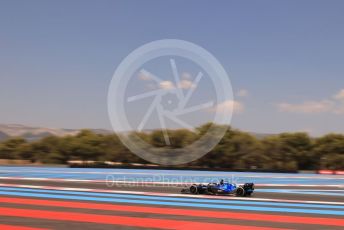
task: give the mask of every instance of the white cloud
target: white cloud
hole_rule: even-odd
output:
[[[157,89],[157,85],[152,83],[148,83],[150,84],[146,84],[145,87],[146,89],[151,90]]]
[[[181,75],[181,78],[187,80],[188,80],[192,79],[192,75],[191,74],[187,72],[183,72]]]
[[[325,99],[317,101],[308,101],[301,103],[297,104],[287,103],[281,103],[277,104],[278,109],[283,112],[302,113],[325,113],[340,114],[344,114],[344,89],[342,89],[330,99]]]
[[[327,100],[323,100],[321,101],[308,101],[300,104],[282,103],[281,103],[277,105],[280,111],[284,112],[303,113],[317,113],[330,112],[334,110],[335,104],[333,101]]]
[[[162,89],[174,89],[175,87],[173,83],[174,82],[168,81],[163,81],[159,83],[159,87]]]
[[[237,94],[238,97],[245,97],[249,96],[249,94],[248,90],[244,89],[242,89],[238,91]]]
[[[241,102],[232,100],[228,100],[226,101],[225,101],[216,105],[216,106],[210,109],[211,112],[230,113],[231,110],[232,111],[235,113],[242,113],[244,110],[244,106]]]
[[[148,74],[144,72],[140,71],[137,75],[139,79],[144,81],[148,81],[152,80],[152,77]]]
[[[334,96],[335,99],[338,100],[344,100],[344,89],[343,89],[340,91],[335,95]]]
[[[181,75],[181,80],[178,85],[178,88],[183,89],[187,89],[194,88],[197,86],[189,79],[192,79],[192,75],[191,74],[187,72],[183,72]],[[152,76],[149,72],[145,71],[140,71],[137,75],[138,78],[143,81],[150,81],[154,80],[154,76]],[[161,81],[159,84],[159,88],[164,89],[175,89],[176,86],[175,85],[172,81]],[[150,83],[148,88],[156,88],[152,86]]]
[[[186,89],[194,88],[196,87],[194,83],[193,85],[193,82],[189,80],[181,80],[178,86],[179,88]]]
[[[335,109],[334,113],[337,114],[342,115],[340,114],[344,114],[344,105],[341,105],[341,106],[336,109]]]

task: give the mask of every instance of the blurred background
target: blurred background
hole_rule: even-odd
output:
[[[315,0],[293,1],[216,1],[211,3],[207,1],[86,1],[0,0],[0,158],[2,163],[39,164],[78,164],[82,162],[110,167],[106,162],[129,166],[133,163],[149,164],[129,152],[112,131],[107,112],[107,92],[113,73],[122,60],[136,48],[151,41],[170,38],[186,40],[204,47],[218,59],[227,71],[233,86],[235,111],[231,126],[223,139],[213,151],[197,161],[180,167],[221,168],[236,170],[261,170],[286,171],[332,169],[344,169],[344,64],[344,2],[340,0],[324,1]],[[161,130],[152,130],[139,134],[155,147],[167,148],[180,148],[191,143],[198,138],[199,133],[184,129],[168,130],[172,145],[166,147]],[[209,125],[198,123],[197,130],[206,130]]]

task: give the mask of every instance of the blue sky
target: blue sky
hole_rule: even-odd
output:
[[[222,64],[230,76],[234,92],[238,95],[234,98],[241,107],[240,112],[234,114],[233,126],[244,130],[265,133],[275,133],[287,131],[310,131],[314,136],[330,132],[344,132],[344,93],[340,93],[344,86],[344,1],[336,0],[243,1],[86,1],[0,0],[0,123],[16,123],[36,126],[74,128],[111,128],[107,112],[107,92],[113,73],[123,58],[136,48],[150,41],[169,38],[186,40],[202,46],[213,54]]]

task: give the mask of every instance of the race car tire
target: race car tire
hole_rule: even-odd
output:
[[[245,196],[251,196],[252,192],[247,192]]]
[[[244,195],[245,197],[245,192],[244,188],[240,187],[238,187],[236,191],[236,195],[239,196],[243,197]]]
[[[198,189],[196,185],[192,185],[190,188],[190,193],[194,194],[198,194]]]

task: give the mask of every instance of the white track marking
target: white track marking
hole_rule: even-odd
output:
[[[21,180],[42,181],[63,182],[78,182],[99,183],[105,183],[131,185],[155,185],[176,186],[180,186],[193,184],[194,182],[190,183],[191,182],[164,182],[154,181],[156,182],[148,181],[134,181],[112,180],[100,180],[78,179],[71,179],[49,178],[36,178],[16,177],[0,177],[0,179],[9,180]],[[319,187],[344,188],[344,184],[334,184],[328,185],[310,184],[307,185],[303,184],[258,184],[260,183],[254,185],[261,187]],[[199,183],[201,184],[206,184],[208,183]],[[196,182],[195,182],[195,183],[200,184]]]
[[[222,174],[218,174],[214,173],[203,173],[192,175],[194,174],[189,174],[190,177],[201,177],[205,176],[216,177],[227,177],[236,176],[242,178],[263,178],[286,179],[320,179],[344,180],[344,176],[334,175],[325,175],[317,174],[306,176],[291,175],[286,176],[266,174],[267,175],[245,174],[247,175],[239,174],[236,172],[225,172]],[[181,173],[175,173],[145,172],[123,172],[113,171],[105,172],[93,171],[89,172],[83,171],[55,171],[51,170],[53,171],[48,171],[48,173],[53,174],[91,174],[114,175],[152,175],[181,176],[185,176],[182,171]],[[47,171],[43,170],[0,170],[0,173],[47,173]]]
[[[95,189],[79,188],[64,187],[50,186],[46,186],[26,185],[12,184],[0,183],[0,187],[10,187],[25,188],[42,189],[51,190],[72,191],[76,191],[97,192],[104,193],[127,194],[135,194],[151,196],[172,197],[180,197],[210,199],[234,200],[257,201],[283,202],[292,203],[322,204],[344,205],[344,202],[331,202],[323,201],[301,200],[277,199],[247,197],[247,198],[231,196],[213,196],[201,195],[179,194],[151,192],[128,191],[118,190]]]

